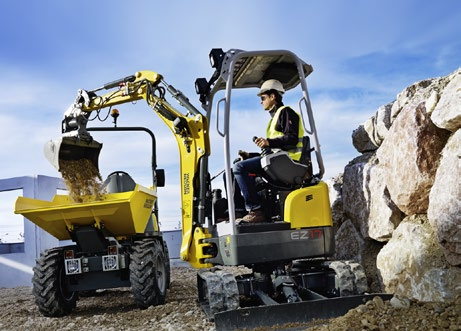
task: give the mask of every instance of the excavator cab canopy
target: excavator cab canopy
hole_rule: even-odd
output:
[[[247,51],[236,49],[232,49],[226,52],[218,48],[213,48],[209,54],[211,67],[215,69],[210,79],[198,78],[195,83],[196,90],[203,108],[207,111],[207,116],[210,120],[214,105],[217,114],[224,120],[222,128],[218,128],[218,132],[224,140],[225,170],[229,173],[231,161],[229,122],[231,107],[231,97],[233,89],[260,88],[263,83],[270,79],[275,79],[281,82],[285,91],[296,89],[296,95],[300,89],[300,96],[296,110],[300,114],[305,134],[307,135],[312,147],[311,149],[317,162],[318,173],[313,174],[315,178],[321,179],[324,173],[324,167],[317,135],[316,127],[305,78],[313,72],[313,67],[302,60],[293,52],[286,50],[271,50]],[[214,97],[221,90],[225,96],[213,105]],[[230,179],[226,179],[227,185],[231,185]]]
[[[307,171],[303,172],[311,183],[319,181],[322,177],[325,171],[307,87],[306,77],[313,72],[313,67],[302,60],[293,52],[286,50],[267,50],[247,51],[236,49],[231,49],[225,52],[221,49],[215,48],[209,54],[211,67],[215,70],[209,79],[203,78],[196,79],[195,86],[202,107],[206,112],[211,131],[211,122],[215,120],[217,137],[213,140],[215,144],[223,143],[221,150],[224,156],[219,159],[224,161],[224,180],[228,197],[234,196],[234,183],[231,169],[235,159],[234,152],[231,147],[231,136],[235,137],[237,133],[231,130],[231,113],[238,113],[234,104],[238,105],[239,101],[233,102],[232,97],[247,94],[233,93],[240,89],[255,89],[255,96],[264,82],[270,79],[275,79],[281,82],[285,91],[290,91],[290,103],[293,109],[300,115],[304,131],[304,138],[311,143],[304,145],[308,147],[309,154]],[[230,227],[222,231],[233,234],[237,231],[235,225],[235,207],[233,199],[227,199],[230,223]],[[271,173],[285,173],[291,171],[284,168]]]
[[[211,50],[210,55],[210,62],[215,71],[210,79],[200,78],[196,80],[196,90],[204,107],[218,90],[225,90],[229,81],[232,81],[232,88],[243,88],[260,87],[265,80],[272,79],[278,79],[283,85],[286,91],[298,86],[301,81],[301,77],[305,78],[313,71],[313,67],[300,59],[292,52],[284,50],[256,51],[247,51],[232,49],[225,53],[220,49],[216,48]]]

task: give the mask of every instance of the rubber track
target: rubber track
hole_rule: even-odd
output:
[[[352,261],[345,261],[346,264],[349,265],[350,269],[354,276],[354,290],[355,294],[363,294],[367,292],[368,291],[368,287],[367,278],[363,268],[362,265],[356,262]]]
[[[222,286],[221,277],[215,273],[210,271],[200,271],[200,277],[205,281],[206,287],[206,296],[208,300],[209,309],[212,316],[217,313],[225,310],[224,307],[224,294],[222,290]]]
[[[342,261],[335,261],[328,263],[328,266],[335,271],[336,275],[336,287],[339,288],[341,297],[346,296],[350,296],[355,294],[355,288],[354,284],[355,280],[355,277],[351,270],[349,265]]]
[[[237,283],[233,274],[231,273],[220,270],[216,271],[216,273],[221,279],[223,297],[224,305],[224,310],[229,310],[238,309],[240,304],[239,292]]]

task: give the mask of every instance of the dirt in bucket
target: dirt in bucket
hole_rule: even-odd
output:
[[[70,196],[73,201],[77,203],[102,200],[104,196],[104,192],[102,190],[102,178],[98,170],[89,159],[80,159],[78,160],[62,160],[60,164],[60,171],[64,180]]]

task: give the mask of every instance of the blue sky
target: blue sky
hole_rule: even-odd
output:
[[[198,108],[199,102],[193,88],[196,77],[209,77],[212,72],[207,58],[211,48],[255,50],[260,49],[289,49],[315,68],[307,80],[326,168],[325,179],[342,171],[345,165],[358,154],[351,145],[351,132],[374,114],[378,107],[393,101],[400,90],[417,81],[449,74],[461,65],[461,1],[395,0],[382,1],[366,0],[331,0],[317,1],[307,0],[277,1],[273,0],[199,1],[120,1],[6,0],[1,2],[0,19],[0,140],[1,178],[40,174],[58,176],[57,171],[48,164],[42,153],[43,145],[48,139],[58,136],[63,112],[74,100],[78,88],[90,89],[140,70],[151,70],[161,73],[167,82],[184,92]],[[179,220],[178,156],[172,136],[145,105],[139,104],[123,112],[119,120],[119,125],[147,125],[157,134],[159,154],[157,163],[167,171],[167,187],[159,190],[160,217],[166,227],[178,226]],[[104,144],[100,161],[103,176],[114,170],[127,170],[139,182],[149,186],[149,142],[141,133],[123,136],[97,136]],[[258,99],[243,96],[238,103],[239,119],[234,122],[239,131],[235,147],[252,150],[251,138],[256,132],[263,136],[267,118],[261,116],[261,108]],[[222,166],[214,161],[209,168],[212,174],[219,172]],[[3,198],[0,213],[11,210],[10,201],[6,206]],[[252,128],[244,128],[251,121]]]

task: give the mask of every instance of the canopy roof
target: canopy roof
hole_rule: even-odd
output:
[[[268,79],[277,79],[284,85],[285,91],[295,87],[299,84],[300,80],[298,72],[298,63],[304,72],[304,77],[307,77],[313,70],[312,66],[304,62],[291,52],[283,50],[267,51],[253,51],[249,52],[238,50],[231,50],[224,55],[221,71],[221,77],[228,75],[230,70],[231,63],[234,62],[233,73],[233,87],[237,88],[260,87],[263,82]],[[223,79],[218,79],[213,90],[218,90],[225,89],[226,81]]]

